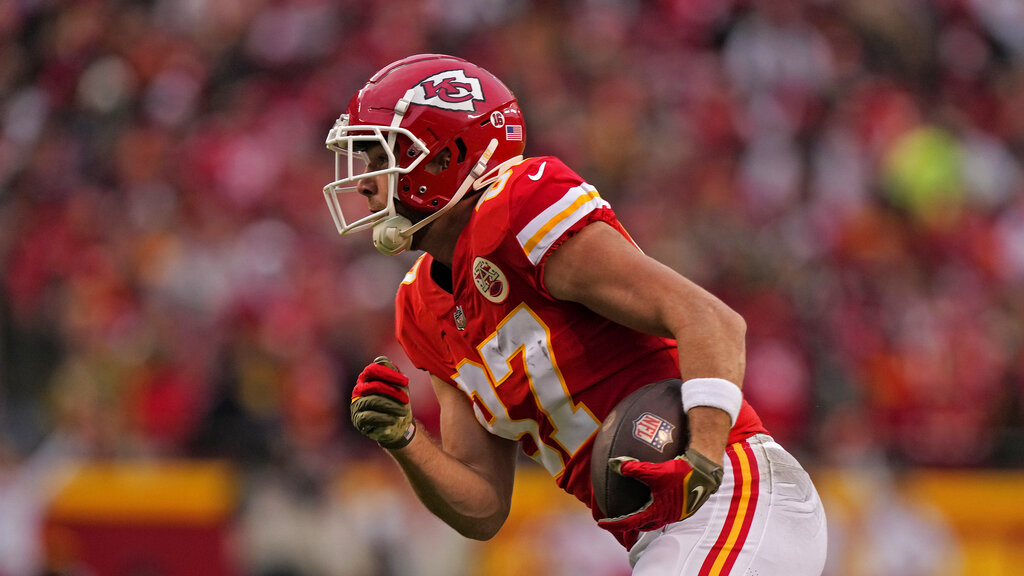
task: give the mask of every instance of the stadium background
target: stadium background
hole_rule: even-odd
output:
[[[528,155],[557,154],[599,188],[644,249],[723,297],[749,319],[747,394],[777,438],[803,459],[823,491],[830,521],[829,575],[1017,574],[1024,558],[1024,54],[1024,6],[1018,0],[589,0],[387,0],[3,0],[0,11],[0,576],[208,574],[212,576],[627,574],[622,551],[527,461],[522,464],[512,519],[496,540],[483,544],[463,540],[423,512],[388,459],[350,429],[346,415],[347,394],[361,365],[382,351],[398,358],[391,327],[393,289],[412,257],[383,258],[362,238],[338,239],[320,193],[333,168],[323,137],[352,94],[379,66],[412,53],[436,51],[464,56],[496,73],[516,92],[527,115]],[[431,427],[437,423],[428,385],[414,377],[414,409]]]

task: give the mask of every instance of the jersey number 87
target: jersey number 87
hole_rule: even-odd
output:
[[[526,304],[521,304],[500,322],[495,331],[477,348],[485,366],[466,360],[461,361],[454,379],[462,391],[482,404],[490,413],[490,417],[474,402],[474,412],[481,424],[493,434],[518,441],[525,434],[531,436],[538,448],[537,454],[531,456],[555,477],[563,471],[566,459],[577,452],[599,427],[600,423],[582,403],[574,403],[567,389],[550,344],[551,332]],[[530,390],[539,412],[546,418],[552,432],[542,437],[537,421],[529,419],[513,419],[495,389],[513,375],[512,359],[522,353]]]

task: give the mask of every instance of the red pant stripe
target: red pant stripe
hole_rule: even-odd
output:
[[[755,512],[758,493],[759,473],[753,452],[747,443],[741,442],[729,446],[726,451],[731,463],[735,486],[727,518],[717,540],[701,567],[700,576],[724,576],[729,574],[741,550],[749,532]]]

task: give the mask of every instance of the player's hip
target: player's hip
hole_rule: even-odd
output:
[[[643,534],[630,552],[630,558],[636,568],[634,574],[676,574],[711,575],[744,574],[747,566],[764,567],[763,575],[776,573],[771,567],[777,565],[780,573],[805,574],[819,573],[823,567],[826,537],[823,507],[810,477],[797,460],[768,435],[758,434],[729,446],[723,464],[725,475],[721,487],[696,514],[686,520],[669,525],[661,530]]]

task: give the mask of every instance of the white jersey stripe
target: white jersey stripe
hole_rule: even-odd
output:
[[[579,186],[571,188],[563,197],[543,211],[526,225],[517,235],[517,239],[530,261],[536,265],[551,246],[564,232],[594,210],[610,206],[607,202],[601,199],[596,189],[591,185],[584,183]]]

